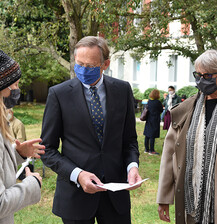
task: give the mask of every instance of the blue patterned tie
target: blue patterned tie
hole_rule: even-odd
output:
[[[103,130],[104,120],[102,108],[100,101],[99,94],[98,96],[96,87],[90,87],[91,97],[91,113],[93,124],[95,128],[99,141],[102,145],[103,135]]]

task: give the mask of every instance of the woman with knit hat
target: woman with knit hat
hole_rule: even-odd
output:
[[[2,51],[0,49],[0,224],[14,224],[14,213],[26,206],[36,203],[40,200],[41,192],[40,190],[42,179],[39,174],[30,172],[28,166],[26,169],[26,178],[20,183],[16,183],[16,178],[17,164],[24,162],[26,157],[31,157],[40,158],[40,154],[44,154],[44,145],[34,144],[41,142],[41,139],[34,139],[21,143],[17,140],[14,141],[10,135],[9,126],[6,117],[6,108],[11,108],[16,105],[20,95],[20,91],[18,85],[21,74],[19,65],[15,61]]]

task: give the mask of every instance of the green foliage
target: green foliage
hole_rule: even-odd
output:
[[[204,1],[196,0],[174,0],[170,1],[164,0],[159,0],[151,1],[147,4],[142,4],[142,0],[118,0],[114,1],[100,0],[69,0],[63,1],[53,0],[35,0],[31,1],[21,0],[2,0],[0,3],[0,15],[1,23],[4,27],[4,32],[7,37],[5,41],[1,41],[0,47],[5,48],[10,48],[10,52],[18,52],[23,49],[29,48],[33,48],[37,49],[37,53],[46,52],[54,57],[48,47],[53,46],[58,56],[55,56],[55,61],[59,55],[69,62],[70,56],[70,50],[73,51],[74,44],[84,36],[102,34],[108,39],[109,43],[116,51],[121,50],[123,51],[132,50],[132,56],[139,60],[148,51],[151,57],[155,58],[160,54],[163,49],[169,49],[174,51],[179,55],[190,57],[192,61],[200,54],[207,49],[217,47],[216,37],[217,35],[217,7],[216,0],[208,0]],[[178,38],[169,32],[168,23],[180,20],[185,27],[182,31],[182,37]],[[191,27],[192,31],[189,37],[188,27]],[[69,34],[71,35],[69,40]]]
[[[44,24],[39,21],[45,17],[41,18],[39,14],[36,20],[34,13],[26,15],[28,19],[27,26],[24,22],[21,27],[18,22],[17,23],[18,19],[16,19],[16,23],[11,20],[10,21],[8,16],[4,19],[6,20],[5,24],[0,26],[0,37],[1,41],[0,44],[0,48],[8,54],[17,61],[20,65],[22,73],[22,77],[19,84],[24,94],[25,87],[29,86],[36,80],[43,81],[48,83],[48,85],[53,85],[61,82],[69,78],[69,72],[54,59],[50,53],[46,52],[40,52],[36,49],[32,48],[28,48],[29,44],[33,41],[35,45],[40,44],[42,36],[37,32],[37,36],[35,33],[35,39],[33,38],[33,34],[29,31],[25,33],[27,28],[28,31],[30,29],[27,27],[32,27],[32,30],[35,25],[35,22],[37,19],[41,26]],[[36,28],[45,35],[45,31],[40,27]],[[23,21],[25,14],[23,18],[18,12],[16,13],[22,17]],[[8,23],[8,27],[4,25]],[[9,27],[10,24],[13,27]],[[5,11],[8,13],[10,11]],[[14,31],[14,26],[16,28]],[[28,4],[27,8],[28,10]],[[46,20],[43,21],[46,22]],[[21,37],[18,36],[21,35]]]
[[[197,93],[198,91],[198,89],[196,87],[192,86],[187,86],[185,87],[184,87],[180,89],[177,91],[177,96],[178,94],[181,98],[182,95],[186,95],[187,98]]]
[[[133,56],[137,59],[141,58],[148,51],[153,59],[155,58],[160,54],[163,49],[169,49],[175,51],[178,55],[182,55],[186,57],[190,57],[193,62],[199,54],[208,49],[217,47],[216,37],[217,35],[217,21],[216,8],[217,10],[216,0],[209,0],[205,1],[195,0],[174,0],[170,1],[164,0],[159,0],[151,1],[147,4],[142,4],[142,1],[129,1],[125,1],[125,7],[120,8],[115,6],[116,1],[110,1],[113,7],[103,7],[99,16],[105,24],[102,28],[104,33],[110,33],[109,38],[110,42],[117,51],[120,50],[125,51],[130,50],[134,50]],[[185,26],[182,31],[183,34],[178,38],[172,34],[168,28],[168,24],[171,22],[176,22],[179,21]],[[111,25],[117,24],[115,28],[119,31],[117,36],[117,32],[111,32]],[[124,28],[118,24],[120,20],[125,22]],[[189,31],[190,26],[192,30],[190,35]],[[104,17],[106,17],[107,21],[103,21]],[[135,21],[137,25],[135,27]]]
[[[45,81],[43,82],[48,82],[49,86],[51,86],[59,83],[64,81],[69,78],[69,74],[68,70],[63,67],[47,53],[35,54],[34,56],[34,50],[30,50],[26,53],[25,50],[18,52],[24,56],[18,58],[22,73],[22,77],[20,81],[20,88],[25,87],[31,85],[34,80]]]
[[[143,100],[143,95],[138,88],[133,88],[133,94],[135,99],[139,100]]]

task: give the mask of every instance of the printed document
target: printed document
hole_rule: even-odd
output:
[[[147,179],[142,179],[144,180],[140,181],[133,185],[131,185],[127,183],[109,183],[102,185],[103,186],[97,184],[98,187],[109,190],[115,192],[115,191],[126,190],[133,187],[138,185],[149,179],[150,178],[145,178]]]

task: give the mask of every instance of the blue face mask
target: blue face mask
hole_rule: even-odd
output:
[[[82,83],[90,85],[91,84],[95,83],[100,77],[100,67],[88,68],[90,67],[84,67],[77,64],[75,64],[74,68],[75,74],[76,72],[77,77]]]

